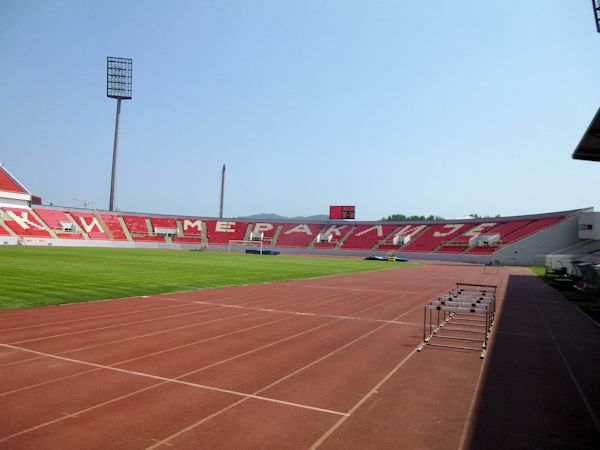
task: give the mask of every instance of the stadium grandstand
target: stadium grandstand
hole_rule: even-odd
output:
[[[417,259],[429,259],[487,264],[491,263],[509,265],[543,264],[554,255],[569,254],[570,258],[588,254],[600,250],[599,215],[590,208],[522,216],[479,219],[412,222],[368,222],[343,220],[303,222],[295,221],[254,221],[208,217],[170,216],[147,213],[129,213],[42,205],[41,199],[31,194],[5,167],[0,165],[0,243],[4,245],[39,245],[186,249],[242,250],[247,244],[261,243],[261,248],[289,253],[367,256],[374,254],[392,254],[396,256]],[[241,244],[231,247],[230,242]]]

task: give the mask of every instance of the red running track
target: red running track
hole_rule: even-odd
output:
[[[595,448],[598,441],[598,407],[600,403],[598,376],[599,328],[525,269],[504,269],[489,275],[479,266],[430,265],[351,275],[59,306],[0,312],[0,448],[14,449],[207,448],[354,448],[393,449],[504,448],[513,447],[548,448]],[[477,353],[428,348],[416,354],[422,331],[422,305],[432,297],[450,289],[457,281],[499,284],[500,308],[488,355],[482,362]],[[546,375],[546,369],[555,374],[548,385],[535,382]],[[549,410],[544,402],[549,395],[557,405]],[[518,389],[528,380],[527,393]]]

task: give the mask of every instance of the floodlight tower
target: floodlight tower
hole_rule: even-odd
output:
[[[222,167],[221,182],[221,190],[220,201],[219,218],[223,218],[224,197],[225,193],[225,180],[226,166],[224,163]]]
[[[600,34],[600,0],[592,0],[592,6],[593,4],[595,22],[597,30]]]
[[[115,193],[118,147],[119,124],[121,105],[121,100],[128,100],[132,98],[132,59],[128,58],[107,57],[107,97],[117,99],[113,154],[109,207],[110,212],[115,210]]]

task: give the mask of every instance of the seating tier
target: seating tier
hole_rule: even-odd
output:
[[[323,230],[323,234],[331,233],[333,236],[331,244],[327,242],[319,243],[315,243],[314,248],[321,249],[334,249],[343,238],[352,231],[353,225],[336,225],[335,227],[339,232],[331,231],[332,227],[327,227]]]
[[[384,239],[398,227],[394,225],[361,225],[354,227],[348,238],[343,243],[342,249],[349,249],[366,250],[370,249],[379,242]]]
[[[565,217],[560,217],[556,218],[549,218],[536,220],[509,234],[504,238],[502,238],[502,243],[505,244],[514,242],[527,236],[540,231],[544,229],[561,221]]]
[[[100,214],[101,217],[104,223],[112,235],[114,240],[119,241],[126,241],[127,237],[118,219],[118,216],[113,214]]]
[[[245,235],[248,224],[248,222],[233,221],[207,220],[206,224],[208,243],[212,245],[227,245],[230,240],[244,240]]]
[[[140,216],[134,216],[126,215],[122,217],[126,226],[130,233],[136,233],[148,235],[148,228],[146,222],[146,217]]]
[[[5,221],[5,224],[14,232],[18,235],[24,237],[35,237],[50,238],[51,236],[41,223],[34,217],[31,210],[22,208],[8,207],[1,208],[6,212],[8,217]]]
[[[287,223],[283,225],[276,244],[279,247],[306,248],[319,232],[322,226],[318,224],[309,224]]]
[[[172,229],[177,228],[176,218],[155,217],[150,217],[150,221],[154,230],[158,227],[163,228],[170,228]]]
[[[108,238],[103,228],[101,223],[98,219],[94,214],[89,212],[75,211],[67,211],[76,221],[78,226],[87,233],[90,239],[95,240],[107,240]]]
[[[402,251],[427,252],[431,252],[444,243],[454,238],[467,230],[467,225],[458,223],[460,224],[436,224],[431,226],[423,233],[402,248]]]

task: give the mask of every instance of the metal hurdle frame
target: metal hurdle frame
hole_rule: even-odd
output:
[[[453,290],[459,291],[460,295],[467,295],[471,294],[475,296],[482,296],[491,295],[495,299],[497,292],[497,285],[491,285],[477,284],[460,282],[456,284],[456,288]]]
[[[493,285],[481,285],[466,283],[457,283],[457,287],[453,289],[446,295],[438,296],[424,306],[423,333],[423,341],[416,350],[421,351],[427,344],[434,347],[453,348],[474,351],[480,351],[480,358],[484,358],[488,345],[488,341],[495,316],[495,305],[497,286]],[[452,341],[476,342],[481,344],[480,348],[466,345],[455,345],[432,342],[434,338]],[[477,337],[466,337],[470,335],[480,335]]]

